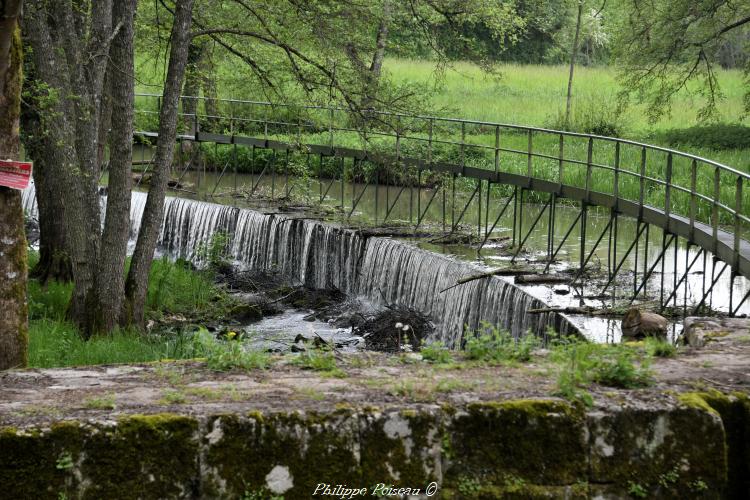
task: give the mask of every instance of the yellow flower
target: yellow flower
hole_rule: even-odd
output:
[[[238,334],[235,333],[237,332],[231,331],[227,333],[227,338],[231,340],[232,339]]]

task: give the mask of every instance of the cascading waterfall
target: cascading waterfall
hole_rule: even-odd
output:
[[[408,243],[388,238],[362,236],[358,231],[344,229],[326,223],[187,199],[167,197],[165,201],[165,215],[158,243],[160,251],[174,258],[183,258],[199,263],[206,256],[200,251],[218,232],[228,235],[227,255],[241,269],[278,273],[291,283],[322,289],[337,289],[350,296],[357,296],[376,304],[397,304],[412,308],[432,318],[436,325],[436,336],[452,348],[459,345],[464,331],[477,329],[485,322],[509,331],[516,337],[528,331],[544,336],[550,327],[563,334],[576,329],[564,317],[556,313],[528,314],[526,310],[545,307],[543,303],[502,278],[495,276],[473,281],[446,290],[461,278],[480,272],[476,266],[438,254],[419,249]],[[131,240],[136,238],[145,204],[146,193],[133,192],[131,207]],[[35,209],[33,187],[24,193],[24,207],[31,214]]]

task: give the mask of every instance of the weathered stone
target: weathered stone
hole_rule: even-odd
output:
[[[689,317],[684,320],[684,325],[681,340],[685,345],[690,345],[691,347],[700,348],[709,343],[715,344],[750,343],[750,319],[746,318],[693,317]]]
[[[475,403],[458,408],[423,405],[407,410],[343,409],[320,412],[239,413],[191,417],[174,415],[132,416],[106,422],[69,422],[0,429],[0,478],[3,498],[58,498],[61,493],[69,498],[264,498],[279,494],[288,500],[309,498],[321,483],[371,489],[379,483],[422,490],[434,481],[442,498],[621,498],[636,494],[654,498],[705,498],[740,497],[747,491],[750,408],[747,396],[702,393],[684,396],[681,407],[671,403],[641,407],[615,405],[588,411],[557,399],[538,399]],[[727,481],[727,455],[732,463]]]
[[[632,308],[624,315],[621,326],[623,340],[633,340],[645,338],[650,336],[660,338],[666,338],[668,323],[667,319],[662,316],[655,313],[640,310],[636,308]]]
[[[466,412],[459,412],[451,423],[449,431],[450,464],[445,471],[446,485],[455,487],[468,478],[483,484],[503,485],[512,479],[539,485],[552,485],[569,484],[587,480],[588,475],[586,431],[583,412],[560,400],[530,399],[491,403],[477,403],[469,405]]]
[[[701,408],[648,408],[615,407],[602,411],[591,412],[587,416],[590,445],[590,480],[594,483],[606,483],[611,493],[625,494],[631,489],[637,489],[649,497],[684,498],[690,497],[703,490],[708,491],[702,496],[708,498],[718,498],[725,483],[727,470],[725,436],[721,421],[716,414]]]
[[[191,496],[198,476],[198,442],[196,438],[197,422],[189,417],[173,415],[127,416],[116,422],[80,424],[76,422],[64,421],[46,427],[26,429],[0,429],[0,480],[3,498],[79,498],[88,499],[111,498],[185,498]]]
[[[707,408],[720,416],[726,435],[728,466],[728,479],[726,491],[726,498],[747,498],[750,493],[750,396],[745,393],[724,394],[714,390],[706,392],[684,394],[679,398],[687,405]]]
[[[258,306],[249,304],[241,304],[232,308],[229,315],[234,319],[241,322],[250,322],[257,321],[263,318],[262,310]]]

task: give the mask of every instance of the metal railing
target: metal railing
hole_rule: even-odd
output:
[[[615,211],[634,205],[640,218],[646,208],[656,211],[665,221],[664,229],[671,232],[673,224],[688,224],[688,240],[695,239],[697,229],[711,237],[710,245],[698,243],[716,255],[722,241],[731,251],[731,258],[724,258],[737,273],[750,277],[750,269],[740,269],[741,260],[750,258],[750,246],[747,242],[750,226],[750,195],[744,187],[750,180],[750,174],[712,160],[672,149],[631,140],[519,125],[378,111],[355,112],[341,107],[279,104],[256,101],[183,96],[181,100],[179,132],[188,138],[204,134],[253,137],[285,144],[291,149],[303,150],[310,145],[329,149],[334,156],[338,148],[350,148],[372,156],[388,152],[395,161],[427,170],[450,166],[452,174],[500,183],[525,179],[527,189],[554,192],[560,197],[574,193],[584,203],[597,205],[604,195]],[[153,94],[136,94],[136,126],[142,132],[156,132],[161,96]]]

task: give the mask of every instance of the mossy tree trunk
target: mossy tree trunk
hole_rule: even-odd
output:
[[[174,158],[174,146],[177,130],[178,107],[186,68],[191,37],[193,0],[177,0],[171,36],[171,45],[168,69],[160,113],[159,134],[155,157],[153,174],[135,249],[125,287],[126,301],[123,311],[122,323],[143,326],[149,274],[164,214],[164,203],[170,168]]]
[[[39,239],[39,259],[36,265],[30,272],[30,276],[45,284],[50,280],[64,282],[73,281],[71,260],[66,248],[64,227],[65,207],[61,197],[55,191],[55,183],[51,181],[55,178],[49,173],[54,167],[50,165],[58,156],[49,141],[44,139],[45,134],[40,109],[47,94],[37,84],[33,63],[27,51],[24,62],[25,76],[23,86],[23,99],[21,105],[21,137],[26,153],[34,162],[33,176],[35,187],[40,234]]]
[[[0,370],[27,365],[28,323],[26,288],[27,275],[26,244],[20,191],[0,186]],[[17,159],[19,151],[19,130],[22,71],[22,53],[20,33],[17,27],[17,20],[21,10],[21,0],[0,0],[0,157]]]

